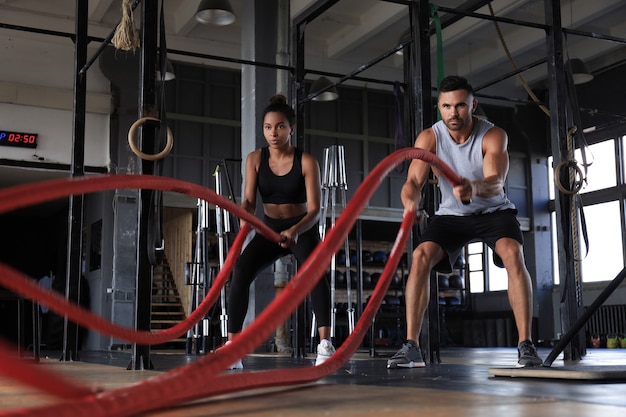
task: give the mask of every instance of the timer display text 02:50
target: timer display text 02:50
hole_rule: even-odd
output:
[[[38,134],[20,132],[0,131],[0,146],[8,146],[19,147],[36,148],[37,144],[37,140]]]

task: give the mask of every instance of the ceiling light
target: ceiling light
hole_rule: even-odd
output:
[[[574,84],[577,85],[586,83],[590,81],[594,78],[587,68],[584,62],[580,59],[576,58],[571,58],[566,64],[566,68],[568,68],[571,72]]]
[[[314,101],[332,101],[338,99],[339,95],[337,90],[335,86],[328,78],[322,76],[313,83],[310,89],[310,94],[314,94],[321,91],[321,93],[313,98],[311,99]]]
[[[163,78],[163,81],[169,81],[175,79],[175,75],[173,66],[171,62],[167,58],[166,63],[166,70],[165,74]],[[156,79],[157,81],[161,81],[161,69],[158,67],[161,66],[157,63]]]
[[[202,0],[199,5],[195,17],[198,22],[205,24],[211,24],[221,26],[229,25],[234,22],[236,17],[228,0]]]

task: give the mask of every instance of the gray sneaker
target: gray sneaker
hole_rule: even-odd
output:
[[[543,365],[543,360],[539,357],[536,348],[530,340],[525,340],[519,344],[518,349],[518,361],[515,367],[521,368],[539,366]]]
[[[411,340],[407,340],[402,346],[399,351],[388,360],[387,369],[404,368],[425,367],[425,363],[420,348]]]

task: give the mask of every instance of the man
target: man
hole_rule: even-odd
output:
[[[542,362],[531,340],[532,312],[532,285],[524,260],[522,244],[523,238],[516,216],[515,205],[508,200],[503,188],[509,166],[506,131],[487,121],[473,116],[477,104],[471,85],[463,77],[449,76],[441,81],[438,106],[442,119],[418,135],[414,146],[434,153],[462,177],[462,184],[453,187],[446,179],[440,179],[441,203],[426,229],[413,253],[411,269],[406,284],[406,310],[407,340],[402,347],[388,362],[387,368],[408,368],[425,366],[419,344],[419,336],[425,311],[429,301],[429,283],[432,268],[442,273],[451,272],[452,266],[465,245],[472,240],[482,240],[494,250],[494,263],[506,269],[508,276],[508,294],[519,336],[517,367],[540,366]],[[419,209],[423,186],[427,181],[431,166],[416,158],[411,163],[406,181],[401,191],[401,198],[406,213]]]

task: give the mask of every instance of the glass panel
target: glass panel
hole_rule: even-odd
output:
[[[620,178],[620,184],[624,184],[626,182],[626,178],[624,176],[624,171],[626,168],[625,166],[626,162],[622,157],[620,161],[618,161],[622,167],[622,178]],[[626,151],[626,135],[622,137],[622,143],[621,150],[622,156]]]
[[[551,216],[551,225],[552,241],[553,261],[553,277],[555,285],[559,285],[560,281],[560,276],[558,259],[558,242],[557,238],[556,217],[556,213],[552,211]]]
[[[488,264],[489,280],[488,291],[496,291],[507,290],[508,286],[508,276],[505,268],[501,268],[497,266],[493,263],[493,251],[488,246]]]
[[[547,160],[548,168],[547,172],[548,172],[549,197],[550,201],[555,199],[555,188],[554,179],[553,174],[554,176],[554,170],[553,157],[549,156]]]
[[[484,271],[482,254],[471,254],[468,256],[469,270],[472,271]]]
[[[393,103],[389,94],[380,92],[368,91],[367,98],[367,102],[368,106],[367,111],[367,121],[368,133],[373,136],[386,137],[394,137],[396,130],[396,119],[395,104]]]
[[[616,186],[616,168],[614,140],[610,139],[590,146],[588,152],[586,152],[587,162],[592,164],[588,168],[588,184],[580,191],[583,193]],[[575,154],[579,165],[584,172],[582,154],[578,149]]]
[[[589,249],[588,256],[584,256],[585,252],[584,243],[581,237],[581,250],[583,282],[593,282],[611,280],[621,271],[624,265],[622,242],[622,233],[620,217],[620,209],[618,200],[585,207],[585,216],[589,238]]]
[[[361,90],[352,88],[342,88],[339,92],[341,99],[338,103],[338,111],[335,117],[338,117],[339,131],[344,133],[363,134],[365,129],[364,122],[365,110],[364,95]],[[322,105],[326,105],[329,103],[318,103]]]
[[[588,256],[584,256],[585,252],[584,241],[580,238],[583,282],[592,282],[612,280],[619,271],[623,268],[624,262],[622,254],[622,239],[621,232],[619,202],[614,201],[585,207],[585,217],[590,246]],[[558,259],[556,228],[553,226],[553,250],[554,260]],[[560,282],[558,262],[554,261],[554,280],[557,286]],[[553,212],[552,217],[553,225],[557,221]]]
[[[177,122],[176,125],[177,129],[176,134],[176,145],[173,149],[176,151],[176,155],[182,157],[201,157],[205,151],[203,147],[204,141],[203,134],[204,124],[191,122]]]
[[[580,191],[583,193],[616,186],[616,168],[614,141],[610,139],[590,146],[586,154],[587,164],[592,163],[588,167],[588,184]],[[553,157],[548,157],[549,171],[549,193],[550,199],[555,199],[555,189],[553,176],[554,174]],[[578,148],[575,153],[575,158],[584,175],[583,159],[581,151]]]
[[[478,253],[482,254],[483,250],[483,244],[480,242],[472,242],[474,243],[469,243],[467,246],[467,250],[468,254],[474,254]]]
[[[485,279],[483,261],[483,243],[478,242],[468,244],[467,251],[468,253],[466,261],[470,272],[469,271],[470,292],[475,293],[481,293],[485,291]]]
[[[199,116],[203,115],[205,110],[204,106],[205,92],[204,85],[198,81],[178,80],[178,74],[177,77],[177,83],[179,100],[178,100],[176,112],[182,114]]]
[[[478,271],[476,272],[470,272],[469,276],[470,282],[470,289],[471,293],[482,293],[485,291],[484,286],[484,275],[482,271]]]

